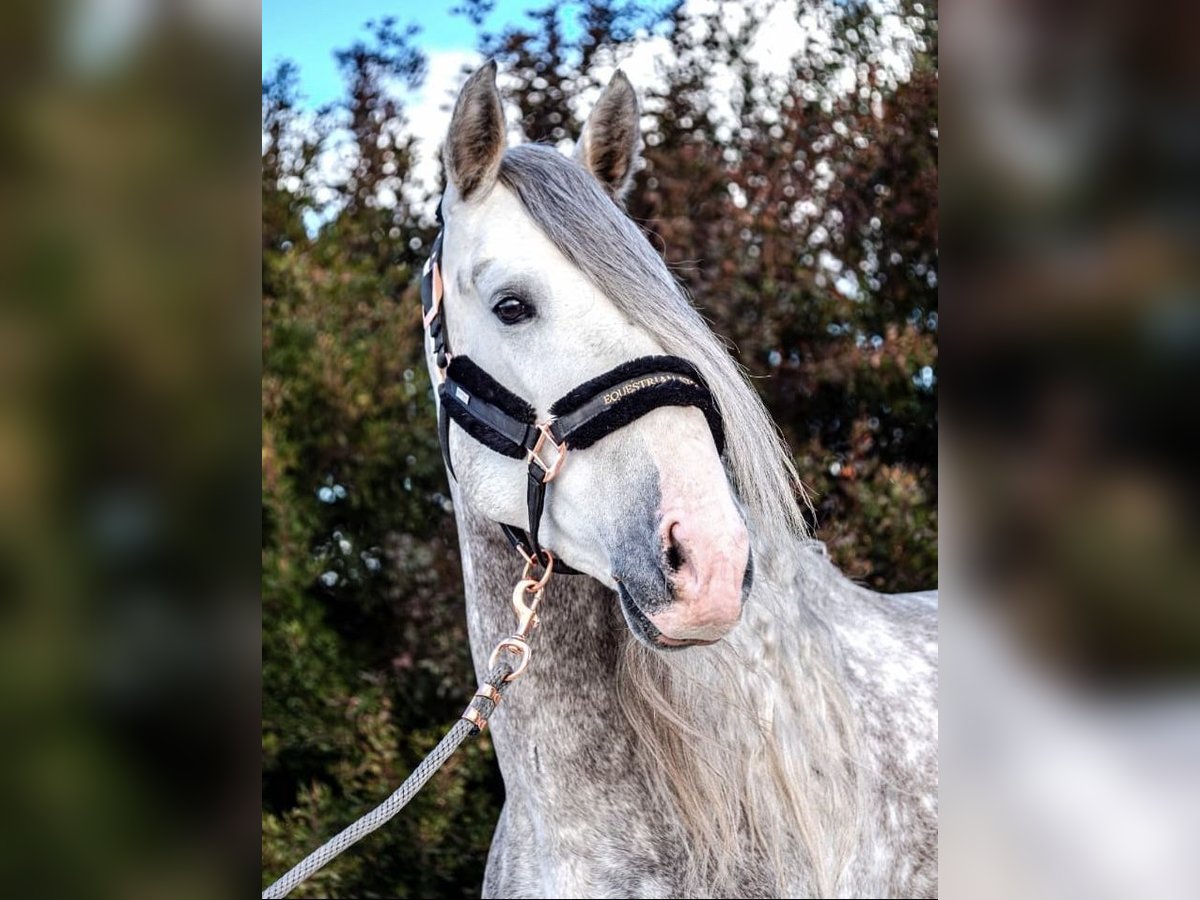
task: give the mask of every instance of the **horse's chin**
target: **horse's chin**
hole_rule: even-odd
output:
[[[659,651],[681,650],[690,647],[711,645],[717,641],[696,639],[686,640],[678,640],[665,635],[652,623],[622,583],[618,582],[617,589],[621,609],[631,633],[643,645]]]

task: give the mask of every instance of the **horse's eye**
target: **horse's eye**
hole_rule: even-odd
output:
[[[532,318],[534,312],[531,306],[515,296],[505,296],[493,307],[493,311],[500,321],[507,325],[514,325]]]

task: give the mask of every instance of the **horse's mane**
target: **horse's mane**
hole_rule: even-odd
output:
[[[853,718],[839,684],[840,658],[826,622],[796,594],[803,589],[828,595],[837,576],[831,564],[810,548],[798,501],[805,496],[790,452],[764,405],[721,340],[714,334],[638,227],[602,190],[590,174],[551,147],[527,144],[508,149],[500,167],[500,182],[514,192],[539,228],[631,321],[655,337],[666,353],[686,358],[699,369],[717,400],[727,433],[726,470],[746,512],[755,547],[757,573],[746,622],[721,644],[672,655],[649,650],[627,636],[617,691],[658,802],[674,805],[687,832],[679,836],[691,862],[685,875],[686,896],[725,896],[737,889],[784,897],[802,889],[830,896],[857,842],[862,803]],[[748,840],[755,870],[732,871],[729,863]]]
[[[602,190],[596,180],[580,166],[547,145],[528,144],[511,147],[502,159],[499,180],[514,192],[545,236],[611,300],[633,323],[655,337],[667,354],[685,358],[694,364],[708,383],[722,414],[727,440],[725,460],[735,491],[748,511],[752,535],[780,531],[785,534],[804,535],[805,526],[796,498],[805,496],[790,451],[762,402],[721,339],[714,334],[639,228]]]

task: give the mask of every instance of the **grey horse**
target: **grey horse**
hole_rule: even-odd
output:
[[[806,537],[797,499],[802,493],[789,452],[755,392],[620,205],[637,161],[639,104],[620,71],[597,100],[572,159],[544,145],[506,146],[506,124],[491,62],[468,79],[457,100],[445,146],[443,300],[451,343],[546,417],[553,401],[576,385],[637,356],[664,353],[688,359],[703,376],[720,409],[728,441],[720,456],[700,410],[662,407],[568,458],[548,492],[541,540],[562,561],[584,574],[552,579],[543,602],[529,670],[510,691],[490,722],[507,794],[482,885],[488,897],[917,897],[937,894],[937,611],[935,594],[880,595],[853,584],[829,562],[820,544]],[[525,464],[492,451],[452,424],[449,439],[470,636],[477,674],[483,678],[493,646],[514,626],[510,601],[519,561],[494,523],[525,523]]]

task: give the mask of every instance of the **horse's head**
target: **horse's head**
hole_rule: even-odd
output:
[[[492,62],[467,81],[456,103],[444,151],[448,185],[443,200],[444,234],[440,260],[449,346],[533,408],[540,423],[550,418],[552,404],[581,384],[630,360],[673,353],[691,359],[700,349],[665,345],[663,336],[703,327],[660,258],[618,205],[633,176],[638,144],[638,104],[630,83],[618,71],[590,114],[573,161],[546,147],[527,145],[506,149],[506,127]],[[748,531],[704,412],[695,407],[665,405],[615,429],[586,449],[571,452],[548,490],[540,540],[563,561],[618,591],[629,628],[644,642],[659,648],[717,641],[737,623],[751,576]],[[449,449],[462,499],[491,520],[521,526],[527,522],[525,462],[495,452],[457,426],[449,429]],[[660,319],[657,336],[645,323],[652,314]],[[556,453],[548,445],[544,453],[552,466]]]

